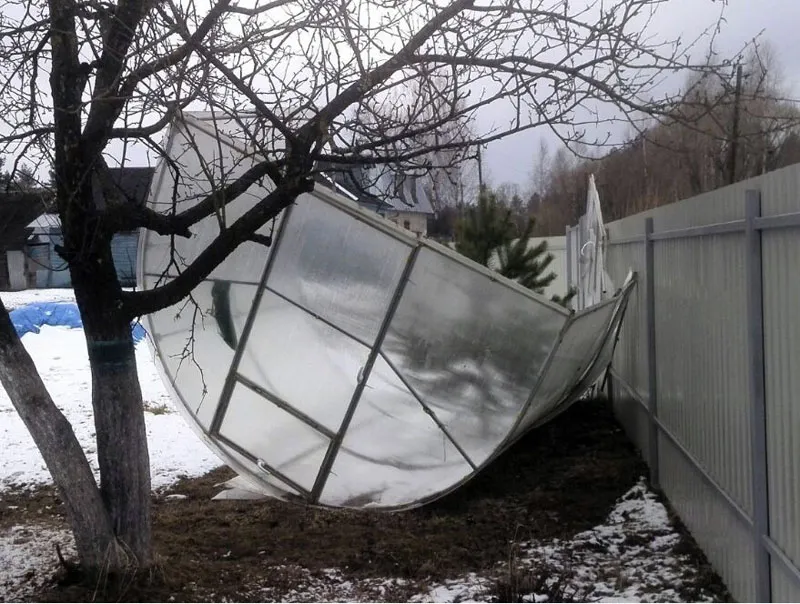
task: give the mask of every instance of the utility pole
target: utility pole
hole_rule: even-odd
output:
[[[732,128],[728,169],[728,184],[732,184],[736,182],[736,178],[737,160],[740,132],[741,99],[743,74],[742,65],[738,64],[736,74],[736,81],[734,101],[734,109],[732,121]]]
[[[479,144],[477,148],[478,177],[479,181],[479,193],[482,193],[484,189],[483,177],[482,162],[482,156],[481,145]]]

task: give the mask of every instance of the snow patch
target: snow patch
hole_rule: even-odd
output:
[[[0,602],[20,601],[31,597],[51,580],[58,567],[58,560],[55,547],[60,545],[63,556],[68,557],[74,556],[74,541],[69,531],[37,526],[15,526],[4,531],[0,531],[0,588]]]
[[[416,602],[463,602],[466,598],[491,599],[490,586],[503,582],[523,601],[540,602],[553,600],[613,602],[684,602],[681,587],[690,585],[698,570],[689,558],[674,551],[681,539],[671,523],[666,509],[642,481],[620,498],[604,523],[566,540],[512,543],[513,562],[500,565],[494,581],[471,574],[459,579],[432,586],[428,592],[411,599]],[[715,601],[713,595],[700,593],[694,601]]]
[[[96,453],[95,431],[91,400],[91,376],[84,334],[80,329],[44,326],[39,334],[26,334],[22,339],[55,403],[67,417],[95,472],[99,476]],[[158,489],[169,486],[182,477],[200,476],[221,465],[221,461],[200,439],[177,411],[161,380],[147,345],[143,342],[136,347],[136,358],[143,398],[148,408],[164,408],[167,412],[145,414],[153,488]],[[3,452],[3,462],[0,466],[0,490],[51,484],[52,479],[34,442],[13,406],[5,390],[0,387],[0,448]],[[42,302],[55,292],[63,298],[72,294],[71,290],[33,290],[1,294],[5,303],[29,303],[33,297]]]
[[[33,289],[13,292],[0,292],[0,298],[8,311],[35,302],[60,302],[65,301],[72,302],[76,301],[73,289]]]
[[[254,586],[249,592],[249,596],[259,601],[288,602],[292,603],[315,602],[359,602],[400,601],[394,595],[400,589],[409,584],[405,579],[363,579],[355,581],[346,579],[338,569],[326,569],[316,572],[297,566],[288,565],[272,567],[265,586]]]

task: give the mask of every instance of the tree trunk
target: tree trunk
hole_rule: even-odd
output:
[[[71,263],[71,271],[77,302],[81,312],[92,371],[92,397],[101,481],[100,490],[110,516],[116,536],[141,569],[152,564],[151,483],[143,404],[130,323],[121,310],[121,290],[113,263],[110,242],[98,243],[92,252],[84,252],[80,261]]]
[[[69,521],[73,529],[78,555],[86,570],[100,570],[119,563],[121,558],[110,517],[105,507],[87,459],[68,421],[54,403],[39,375],[33,361],[21,342],[5,308],[0,300],[0,380],[41,453],[65,504]]]

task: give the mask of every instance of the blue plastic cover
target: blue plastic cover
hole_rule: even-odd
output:
[[[83,327],[80,313],[76,304],[68,302],[41,302],[39,303],[32,303],[15,309],[10,312],[10,316],[17,333],[21,337],[28,333],[39,333],[42,325],[57,326],[62,326],[81,329]],[[146,332],[142,325],[135,322],[132,326],[133,339],[136,344],[146,336]]]

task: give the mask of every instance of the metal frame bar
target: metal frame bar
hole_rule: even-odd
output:
[[[792,561],[784,551],[767,535],[762,535],[762,546],[768,551],[772,561],[778,561],[788,573],[788,574],[798,587],[800,587],[800,570]]]
[[[307,425],[328,438],[333,439],[337,434],[306,414],[280,398],[274,395],[256,383],[240,373],[236,373],[236,381],[262,397],[279,408]]]
[[[765,379],[763,308],[762,246],[761,233],[755,229],[755,221],[761,212],[761,201],[760,192],[756,190],[747,190],[745,202],[746,224],[746,259],[747,315],[750,397],[751,484],[753,503],[753,531],[756,579],[756,600],[762,602],[771,601],[771,574],[769,554],[762,544],[762,536],[769,536],[769,515],[767,465]]]
[[[654,226],[653,217],[645,219],[645,273],[646,277],[645,300],[647,351],[648,375],[648,403],[650,422],[649,428],[648,451],[648,462],[651,482],[656,488],[660,487],[660,475],[657,419],[658,415],[657,365],[656,348],[655,295],[654,242],[652,237]]]
[[[784,214],[766,217],[759,216],[755,218],[753,227],[758,230],[766,230],[797,227],[800,227],[800,213],[787,213],[789,214]]]
[[[691,238],[744,232],[748,229],[747,218],[725,222],[663,231],[652,233],[651,238],[655,241]],[[759,231],[800,227],[800,212],[763,217],[758,215],[753,222],[752,229]],[[644,242],[645,234],[608,240],[608,245],[612,246]]]
[[[607,245],[612,246],[618,245],[639,244],[644,243],[644,235],[636,235],[638,236],[626,237],[627,238],[610,239],[607,241]]]
[[[703,480],[716,492],[721,495],[730,508],[735,514],[738,520],[750,531],[753,526],[753,522],[747,513],[719,484],[702,466],[699,462],[680,441],[659,419],[655,418],[655,423],[658,429],[656,437],[661,434],[667,438],[671,443],[700,475]],[[647,403],[643,401],[634,388],[612,367],[611,372],[613,379],[627,391],[631,399],[637,403],[645,413],[649,415],[649,408]]]
[[[264,285],[264,289],[316,319],[340,333],[350,338],[368,349],[372,348],[372,345],[341,327],[300,303],[281,293],[268,285]]]
[[[381,356],[387,364],[398,377],[404,385],[419,403],[423,409],[431,418],[473,469],[475,471],[478,467],[451,434],[435,413],[416,390],[388,357],[381,352]]]
[[[292,489],[307,497],[310,495],[310,491],[300,485],[278,470],[268,464],[262,459],[259,458],[222,434],[219,433],[214,436],[219,442],[232,449],[258,467],[263,471],[273,475]]]
[[[420,247],[418,246],[411,250],[385,315],[379,331],[370,352],[336,435],[331,441],[322,462],[311,493],[311,499],[314,503],[318,502],[339,451],[346,432],[354,415],[362,393],[370,376],[373,367],[405,288],[414,265],[419,254]]]
[[[239,367],[263,297],[267,280],[274,264],[294,206],[290,205],[284,212],[268,259],[263,270],[247,317],[227,375],[220,396],[208,433],[213,436],[219,436],[219,430],[230,402],[231,395],[234,388]]]
[[[745,220],[735,220],[732,221],[692,227],[663,231],[656,233],[651,231],[650,238],[653,240],[660,240],[681,239],[728,234],[745,231]],[[653,220],[651,217],[645,220]]]

